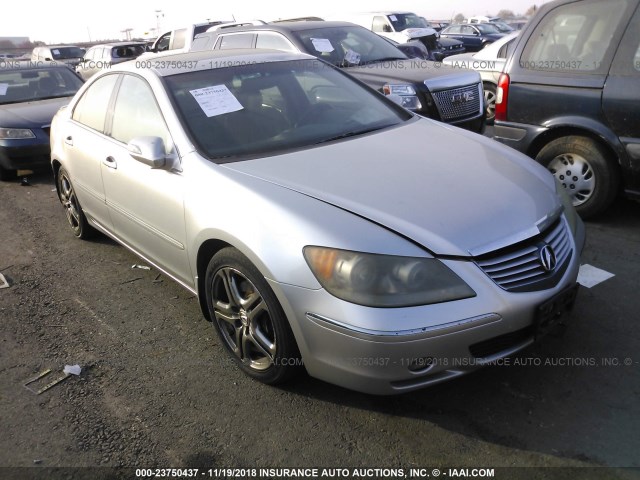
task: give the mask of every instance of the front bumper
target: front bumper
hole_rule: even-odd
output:
[[[46,167],[50,165],[50,148],[48,136],[45,140],[38,137],[34,139],[22,140],[4,140],[0,141],[0,165],[5,169],[9,170],[30,169]]]
[[[534,320],[537,307],[576,283],[579,266],[579,255],[584,243],[584,225],[579,221],[578,233],[572,241],[573,254],[567,269],[558,284],[553,289],[523,293],[510,293],[497,286],[472,262],[444,260],[445,264],[468,283],[478,295],[473,298],[426,306],[391,309],[363,307],[336,299],[324,290],[310,290],[271,281],[271,286],[278,296],[294,331],[306,369],[311,376],[351,389],[367,393],[384,395],[408,392],[455,378],[525,348],[534,342]]]

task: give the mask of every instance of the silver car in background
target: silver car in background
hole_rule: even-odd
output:
[[[453,55],[442,60],[442,63],[456,68],[465,69],[472,69],[478,71],[482,79],[485,100],[486,116],[487,123],[492,123],[495,119],[495,112],[497,89],[499,77],[503,70],[507,59],[514,50],[519,31],[514,31],[497,40],[478,52]]]
[[[548,171],[528,158],[489,139],[412,114],[333,67],[311,56],[271,51],[229,50],[200,52],[164,57],[162,63],[129,62],[92,77],[66,108],[57,113],[52,126],[52,161],[58,193],[74,235],[87,239],[96,229],[110,236],[198,296],[204,315],[212,322],[229,354],[243,371],[259,381],[274,385],[290,379],[304,368],[311,376],[352,389],[381,395],[406,392],[451,379],[524,348],[546,333],[573,304],[585,229],[567,197]]]

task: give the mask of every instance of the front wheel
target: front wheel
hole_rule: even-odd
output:
[[[300,355],[292,332],[285,315],[275,295],[264,278],[253,264],[235,248],[225,248],[212,257],[207,268],[205,282],[207,306],[215,328],[220,338],[237,365],[249,376],[264,383],[273,385],[284,383],[298,374],[301,369]]]
[[[590,218],[603,212],[614,200],[618,191],[620,176],[619,168],[615,164],[602,146],[590,138],[578,136],[568,136],[556,139],[548,143],[536,157],[537,161],[548,168],[558,181],[568,192],[577,211],[583,219]]]

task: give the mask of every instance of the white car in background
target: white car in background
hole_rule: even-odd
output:
[[[442,60],[442,63],[456,68],[477,70],[480,74],[482,79],[485,99],[485,106],[487,114],[486,119],[489,124],[495,119],[495,112],[496,94],[499,77],[505,65],[507,59],[515,47],[519,31],[515,31],[494,42],[478,52],[473,52],[457,55],[453,55]]]

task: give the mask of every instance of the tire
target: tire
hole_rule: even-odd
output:
[[[483,87],[485,104],[486,120],[487,124],[492,125],[495,119],[495,108],[497,92],[497,87],[495,84],[488,82],[483,82]]]
[[[620,170],[601,145],[589,138],[578,136],[568,136],[556,139],[548,143],[537,155],[536,160],[551,171],[559,182],[564,186],[572,199],[574,207],[583,219],[591,218],[605,211],[614,200],[619,190],[620,178]]]
[[[80,239],[88,239],[94,236],[96,232],[94,228],[89,225],[80,205],[79,201],[76,195],[68,173],[64,168],[60,168],[57,177],[57,188],[58,196],[64,208],[70,226],[75,236]]]
[[[17,171],[15,170],[7,169],[3,167],[0,164],[0,181],[8,181],[15,180],[17,177]]]
[[[281,384],[297,376],[302,369],[302,364],[296,342],[286,317],[275,295],[264,278],[253,264],[237,250],[229,247],[222,250],[212,257],[207,268],[205,277],[206,301],[212,323],[225,347],[238,366],[249,376],[263,383],[272,385]]]

